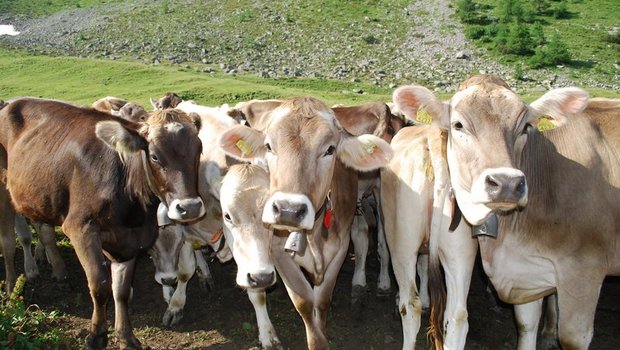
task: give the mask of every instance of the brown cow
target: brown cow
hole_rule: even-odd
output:
[[[245,126],[236,126],[229,129],[220,136],[218,143],[228,154],[241,159],[265,158],[269,169],[270,183],[269,197],[264,207],[262,221],[279,231],[274,235],[285,236],[272,242],[272,252],[275,265],[287,288],[290,298],[305,323],[308,349],[328,349],[329,345],[325,333],[327,314],[337,275],[347,253],[356,199],[357,173],[347,166],[363,171],[369,171],[385,165],[391,156],[391,148],[386,142],[373,135],[352,136],[341,127],[335,117],[333,111],[320,101],[309,97],[299,97],[287,100],[264,116],[261,124],[267,126],[262,132]],[[307,249],[286,245],[286,235],[301,238],[294,243],[307,244]],[[292,256],[285,251],[285,246],[295,252]],[[306,279],[304,271],[308,274],[310,280]]]
[[[410,119],[421,113],[449,132],[447,155],[451,181],[457,201],[466,219],[473,224],[492,228],[490,218],[496,216],[498,223],[498,239],[485,236],[478,237],[483,267],[502,301],[514,304],[518,328],[532,335],[519,338],[519,348],[534,348],[543,298],[557,291],[558,315],[558,333],[562,347],[572,349],[587,349],[593,335],[593,322],[600,289],[605,275],[620,275],[620,204],[618,200],[620,183],[620,104],[616,101],[593,102],[589,108],[587,92],[576,88],[554,89],[527,106],[499,77],[479,76],[467,80],[447,105],[438,100],[431,92],[420,86],[402,87],[394,92],[394,101]]]
[[[169,217],[180,222],[194,220],[204,214],[204,204],[198,195],[197,172],[201,145],[197,135],[197,123],[179,111],[166,111],[153,114],[145,124],[132,123],[92,109],[81,108],[57,101],[30,99],[21,99],[12,102],[0,112],[0,140],[4,161],[2,165],[7,175],[7,185],[16,211],[34,220],[53,225],[62,225],[63,231],[69,238],[85,271],[94,307],[90,330],[85,346],[90,349],[101,349],[107,345],[106,304],[112,293],[115,303],[115,328],[121,349],[142,347],[132,331],[127,308],[136,255],[148,249],[157,237],[156,209],[160,199],[170,208]],[[2,232],[3,237],[14,235],[12,227]],[[111,275],[106,259],[111,260]],[[9,201],[0,201],[3,205],[10,206]],[[14,276],[7,276],[9,283]],[[5,216],[0,222],[8,222]]]
[[[149,99],[154,110],[158,110],[171,108],[175,108],[183,101],[179,95],[173,92],[167,92],[165,95],[157,100],[152,99],[154,98]]]
[[[377,248],[380,264],[380,274],[378,279],[377,290],[377,295],[389,295],[391,288],[391,283],[389,275],[389,254],[385,240],[381,215],[379,176],[379,171],[358,173],[358,208],[364,215],[356,215],[353,223],[351,237],[355,251],[355,270],[352,282],[352,303],[354,304],[366,295],[367,287],[365,267],[369,241],[368,230],[368,219],[375,219],[377,229]],[[408,125],[403,119],[392,115],[387,104],[380,102],[369,102],[358,106],[337,106],[331,107],[338,121],[346,131],[356,136],[364,134],[373,134],[389,142],[399,130]],[[252,100],[238,104],[228,112],[231,117],[239,122],[243,122],[257,130],[263,130],[266,126],[264,116],[283,102],[279,100]],[[371,194],[374,198],[375,208],[369,213],[363,210],[362,201],[366,201]],[[373,211],[378,215],[374,215]]]

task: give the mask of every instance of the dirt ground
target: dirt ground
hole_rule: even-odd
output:
[[[223,265],[217,262],[209,264],[217,287],[213,290],[203,290],[195,277],[188,285],[188,297],[183,319],[179,325],[169,329],[161,326],[161,320],[166,308],[160,286],[155,282],[153,265],[147,256],[142,256],[138,263],[134,284],[134,297],[131,304],[131,317],[135,332],[146,349],[219,349],[224,350],[259,349],[256,321],[252,307],[244,291],[235,286],[234,277],[236,269],[234,262]],[[353,309],[349,303],[354,262],[351,255],[345,262],[337,283],[327,325],[331,349],[401,349],[401,323],[396,311],[394,294],[388,298],[378,298],[374,296],[378,266],[375,253],[371,252],[368,260],[369,288],[368,298],[361,309]],[[27,301],[47,310],[59,309],[65,315],[59,323],[70,337],[63,342],[62,349],[82,349],[92,309],[84,274],[72,250],[64,247],[63,254],[69,270],[70,280],[66,285],[53,281],[49,265],[40,263],[41,277],[36,281],[27,283],[24,294]],[[504,305],[494,308],[478,267],[474,272],[468,303],[470,327],[466,349],[516,349],[516,331],[513,319],[512,308]],[[596,316],[595,332],[590,349],[617,349],[620,338],[620,278],[609,278],[603,286]],[[306,345],[303,323],[291,304],[281,281],[267,293],[269,313],[280,339],[286,349],[304,349]],[[423,313],[423,329],[418,336],[417,349],[428,349],[425,333],[428,315]],[[110,335],[108,349],[117,348],[110,321]],[[23,270],[22,254],[18,251],[17,268]],[[113,303],[109,304],[108,321],[113,320]],[[2,263],[0,276],[5,276]]]

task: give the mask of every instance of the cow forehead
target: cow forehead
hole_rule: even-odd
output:
[[[188,140],[192,140],[191,137],[198,135],[196,129],[191,125],[185,123],[175,122],[171,122],[160,125],[154,125],[148,126],[148,139],[152,142],[157,142],[157,140],[161,140],[169,138],[178,139],[183,139],[188,138]]]
[[[454,112],[472,119],[472,121],[478,123],[486,121],[491,121],[507,125],[514,124],[525,109],[525,104],[521,101],[516,93],[502,86],[491,84],[482,84],[471,86],[458,92],[454,96],[451,101],[451,107]]]

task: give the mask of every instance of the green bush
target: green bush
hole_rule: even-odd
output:
[[[26,306],[21,294],[25,283],[25,277],[21,274],[11,295],[5,292],[5,283],[0,281],[0,348],[5,349],[16,349],[33,350],[42,348],[49,349],[57,348],[60,343],[60,336],[54,325],[58,317],[58,312],[54,311],[48,314],[39,309],[37,305],[32,305]]]
[[[571,57],[566,45],[561,41],[560,37],[556,33],[547,45],[537,48],[533,56],[527,61],[531,68],[539,68],[552,66],[562,64],[570,63]]]
[[[533,46],[533,42],[528,29],[524,24],[517,23],[513,23],[509,28],[509,32],[505,46],[503,51],[506,53],[520,55],[526,55],[530,54]]]
[[[568,10],[567,5],[565,1],[563,1],[558,4],[558,6],[553,9],[553,17],[557,19],[565,19],[570,17],[570,13]]]
[[[473,25],[465,28],[465,32],[464,33],[467,38],[473,40],[482,38],[486,33],[485,27],[483,26],[477,25]]]
[[[463,23],[474,23],[478,20],[478,16],[476,6],[472,0],[458,0],[456,3],[457,11],[456,11],[459,18]]]
[[[607,34],[604,39],[607,42],[616,44],[620,44],[620,31],[616,32]]]

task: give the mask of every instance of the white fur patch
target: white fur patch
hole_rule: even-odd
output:
[[[276,192],[266,201],[263,212],[262,219],[264,223],[271,224],[273,225],[274,229],[294,230],[305,229],[312,229],[314,225],[314,220],[316,212],[309,198],[305,195],[281,192]],[[300,221],[297,227],[292,227],[278,224],[273,208],[274,202],[278,200],[285,200],[291,203],[298,204],[305,204],[307,208],[305,215]]]

